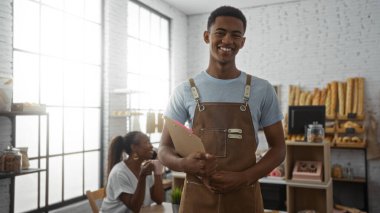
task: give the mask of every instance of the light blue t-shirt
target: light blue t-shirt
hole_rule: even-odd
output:
[[[283,119],[283,116],[279,106],[277,97],[273,86],[267,81],[254,76],[253,75],[251,83],[251,91],[249,101],[250,112],[251,112],[257,144],[259,143],[257,132],[259,128],[269,126]],[[246,82],[246,78],[247,74],[242,71],[238,78],[225,80],[212,77],[205,70],[193,77],[194,81],[199,93],[201,103],[212,102],[243,103],[244,89]],[[191,127],[196,108],[196,103],[192,95],[189,81],[184,81],[178,86],[174,90],[167,108],[164,114],[166,116],[182,123],[188,122]]]

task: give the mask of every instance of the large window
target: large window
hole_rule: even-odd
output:
[[[47,158],[49,158],[48,205],[61,204],[84,195],[86,190],[99,188],[100,184],[101,128],[101,44],[101,0],[14,0],[14,79],[13,102],[26,102],[46,104],[50,119],[49,127],[49,152],[46,153],[46,141],[42,140],[41,145],[37,145],[39,140],[43,138],[45,122],[36,117],[18,117],[16,131],[16,146],[28,146],[32,167],[44,166]],[[15,212],[29,211],[45,205],[45,181],[44,172],[40,176],[34,174],[17,177],[15,183]]]
[[[139,116],[140,130],[145,131],[148,113],[155,113],[157,119],[157,115],[164,110],[167,103],[170,91],[170,62],[169,58],[170,54],[169,40],[170,22],[168,18],[151,9],[146,6],[134,1],[130,1],[128,5],[128,19],[127,68],[127,87],[128,91],[132,91],[128,101],[128,107],[142,112],[142,116]],[[156,147],[159,140],[159,133],[154,133],[150,134],[152,141]]]

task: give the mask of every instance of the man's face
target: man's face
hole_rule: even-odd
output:
[[[240,49],[244,46],[245,39],[244,34],[244,27],[243,22],[239,19],[234,17],[226,16],[220,16],[215,19],[215,23],[211,26],[209,30],[204,33],[204,39],[206,43],[210,44],[211,61],[212,59],[220,63],[227,63],[235,60],[235,57]]]

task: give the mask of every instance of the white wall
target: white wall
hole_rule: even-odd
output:
[[[341,81],[353,76],[363,76],[366,80],[365,93],[366,97],[365,101],[367,113],[372,113],[378,122],[380,121],[380,14],[380,0],[303,0],[279,4],[243,9],[248,21],[245,46],[237,57],[238,68],[252,74],[268,80],[273,84],[281,84],[281,106],[285,113],[287,106],[288,85],[297,84],[308,90],[318,87],[323,87],[329,82],[336,80]],[[188,75],[192,75],[207,68],[209,51],[202,38],[203,32],[206,28],[208,14],[189,16],[188,26],[188,47]],[[369,198],[370,212],[380,212],[380,205],[377,200],[380,193],[380,160],[369,161]],[[360,174],[364,173],[364,168],[357,165],[355,171]],[[360,160],[360,156],[354,154],[357,159],[353,160]],[[380,135],[379,127],[376,134]]]
[[[0,66],[0,75],[9,75],[12,71],[12,64],[13,60],[12,55],[13,39],[13,35],[12,31],[13,29],[12,22],[13,24],[12,9],[12,0],[1,0],[0,3]],[[0,179],[0,208],[2,212],[9,212],[9,208],[10,198],[9,193],[10,179]],[[11,124],[9,120],[4,117],[0,117],[0,150],[4,150],[10,142],[11,128]]]

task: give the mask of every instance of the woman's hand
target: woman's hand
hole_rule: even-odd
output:
[[[146,160],[148,161],[144,161],[141,165],[140,173],[139,176],[145,177],[152,174],[153,169],[154,171],[154,166],[152,162],[150,161],[152,160]]]

